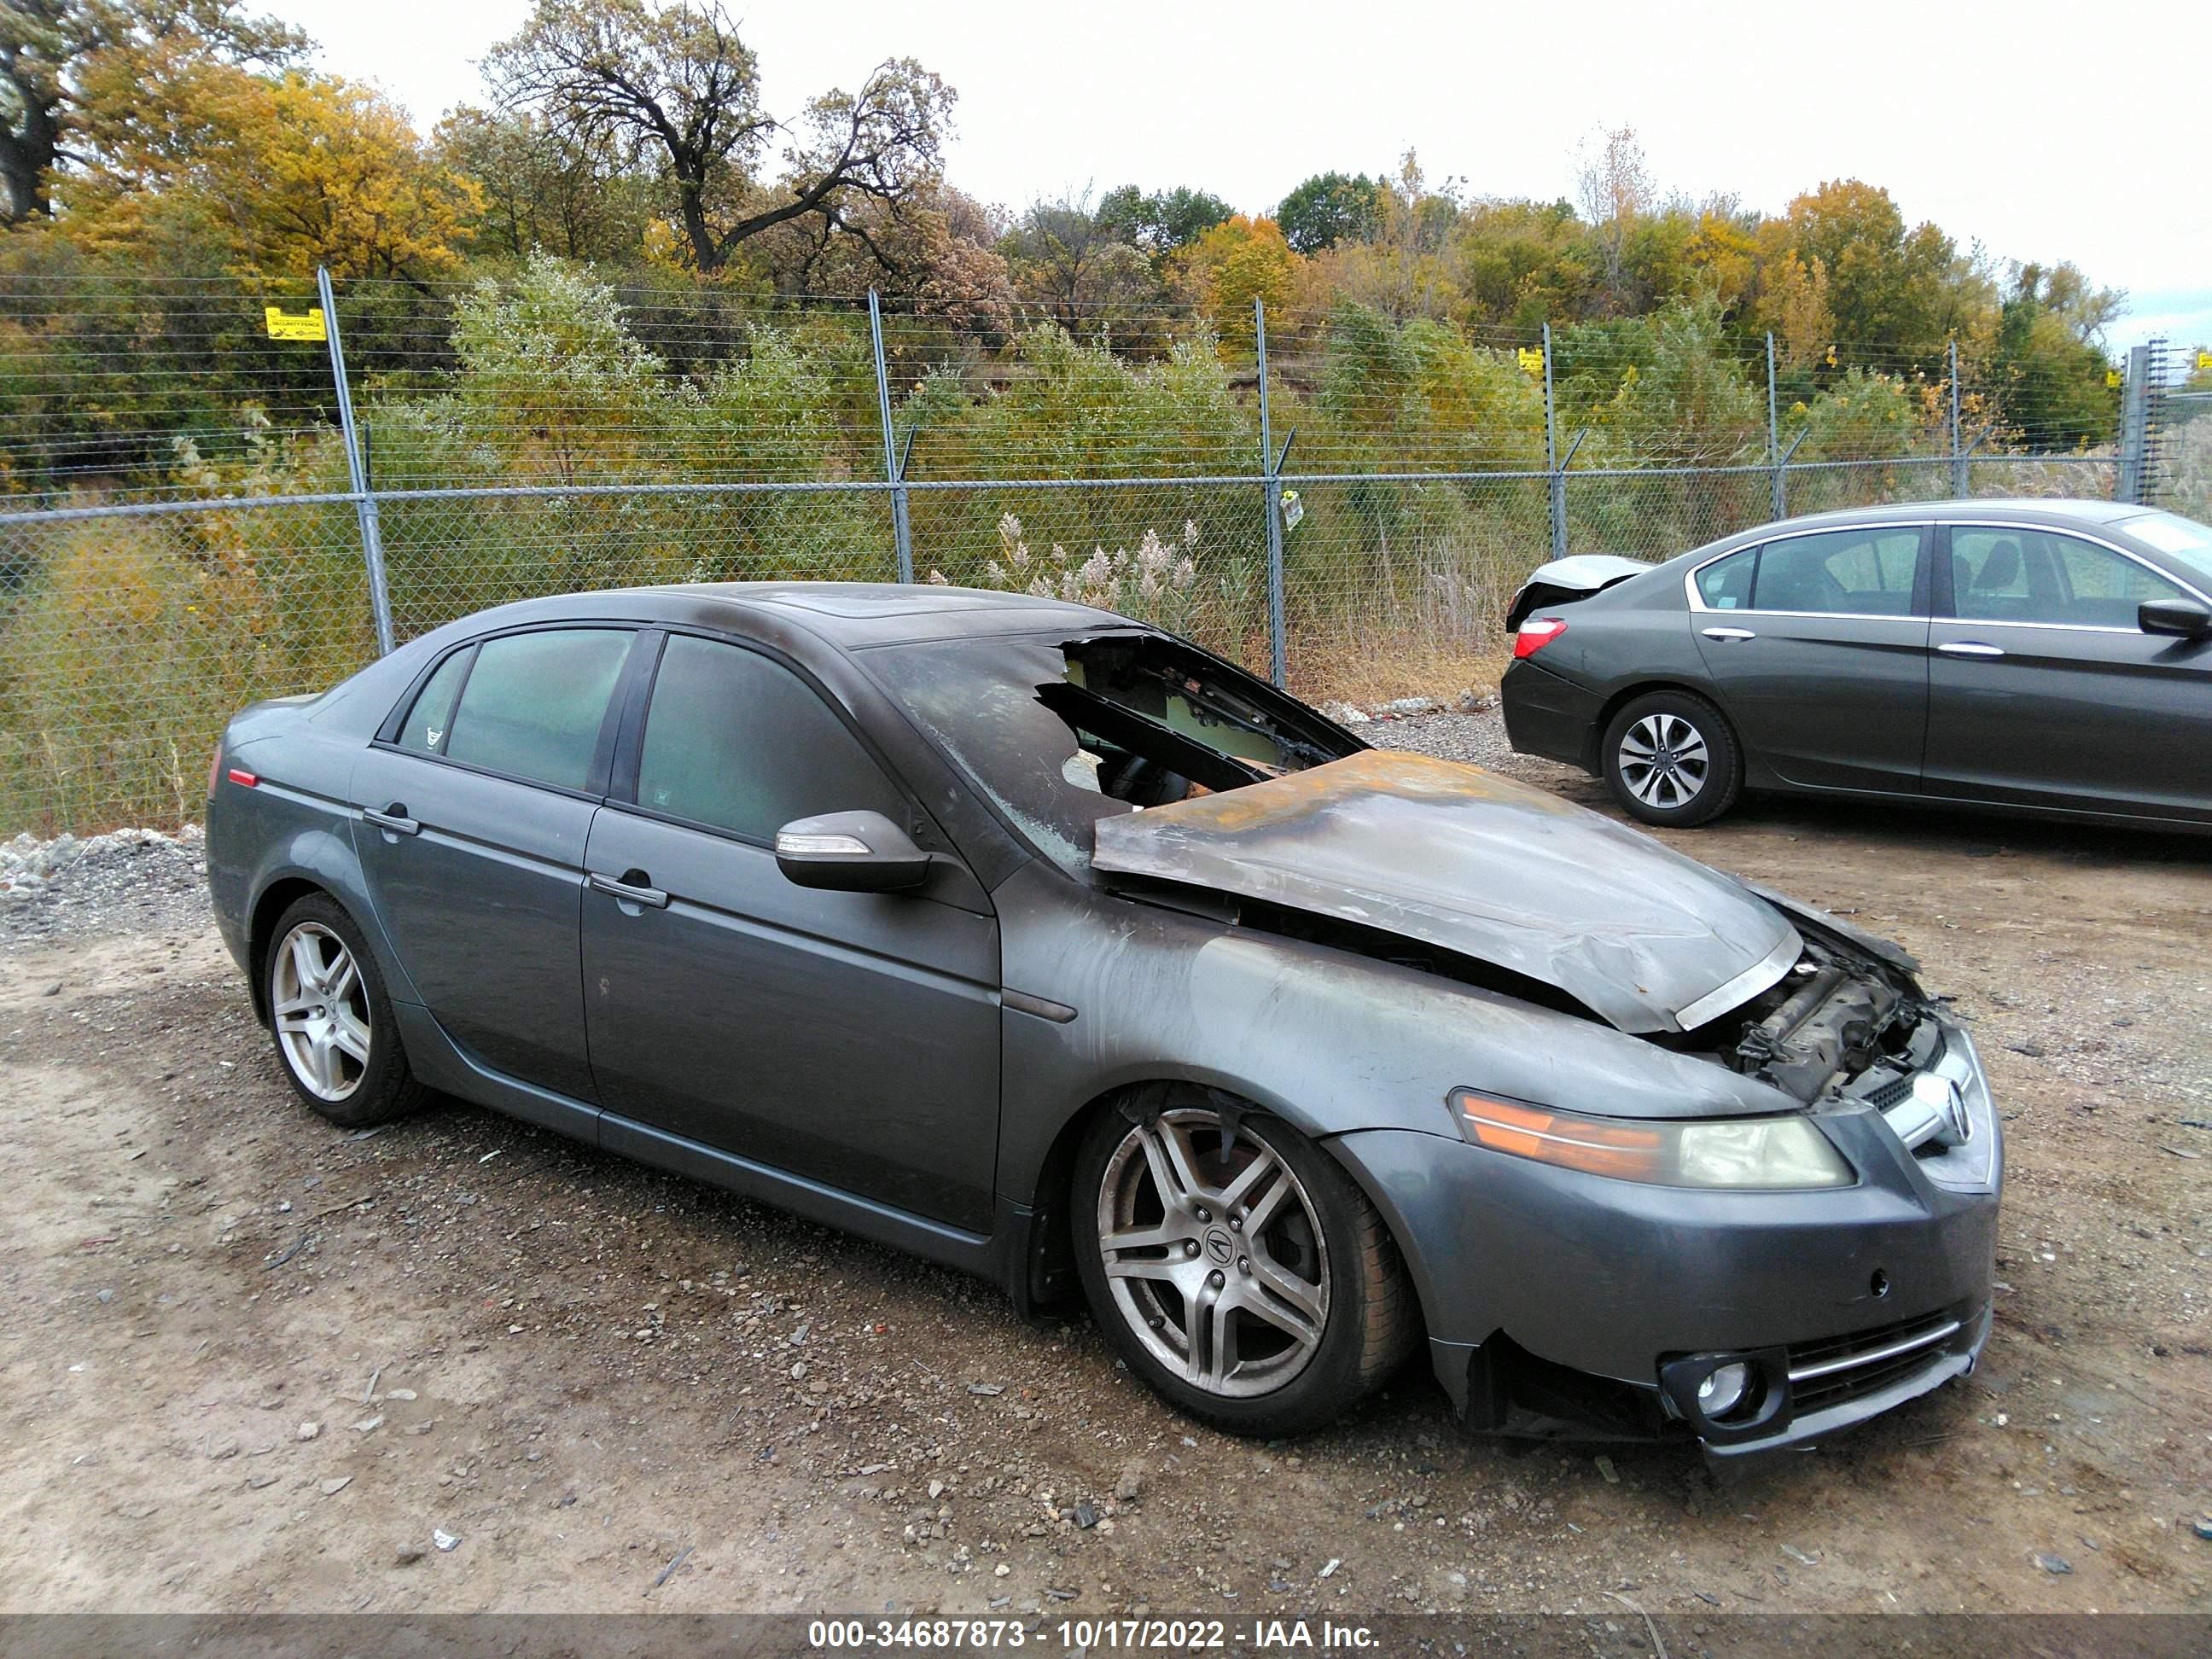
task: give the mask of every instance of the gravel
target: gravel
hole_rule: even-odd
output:
[[[43,842],[24,833],[0,845],[0,951],[52,939],[133,932],[167,933],[205,927],[212,917],[207,896],[204,832],[190,824],[174,834],[133,828],[85,838],[65,835]]]

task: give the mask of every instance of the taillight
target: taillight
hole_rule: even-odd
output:
[[[234,767],[228,769],[227,776],[229,781],[245,787],[255,787],[259,781],[258,775],[244,769]]]
[[[1532,617],[1522,624],[1516,636],[1513,655],[1517,659],[1530,657],[1563,635],[1569,626],[1565,619],[1554,617]]]

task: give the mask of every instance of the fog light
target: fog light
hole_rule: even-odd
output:
[[[1709,1419],[1720,1419],[1741,1405],[1751,1389],[1752,1374],[1749,1365],[1740,1362],[1721,1365],[1710,1373],[1698,1386],[1697,1395],[1698,1407]]]

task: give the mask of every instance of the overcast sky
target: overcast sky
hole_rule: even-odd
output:
[[[1728,193],[1766,211],[1825,179],[1855,176],[1889,188],[1910,221],[1929,219],[2002,259],[2074,260],[2097,283],[2130,291],[2130,307],[2110,337],[2117,349],[2162,331],[2181,344],[2212,340],[2212,102],[2189,79],[2212,58],[2212,9],[2197,1],[1877,0],[1787,8],[1747,0],[1583,0],[1570,5],[1224,3],[1122,0],[1109,9],[988,0],[761,0],[732,8],[759,58],[769,109],[786,116],[826,87],[854,88],[883,57],[914,56],[961,94],[948,176],[969,194],[1007,206],[1087,186],[1197,185],[1260,212],[1313,172],[1390,170],[1410,145],[1433,180],[1455,175],[1476,195],[1554,197],[1571,194],[1577,143],[1604,125],[1634,126],[1662,189]],[[327,70],[376,82],[410,108],[425,131],[453,102],[480,99],[475,61],[527,15],[527,0],[248,0],[301,25],[324,46]]]

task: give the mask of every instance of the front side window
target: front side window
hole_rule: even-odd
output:
[[[587,787],[609,701],[634,636],[628,629],[571,629],[506,635],[482,642],[443,740],[442,752],[452,760],[521,779],[577,791]]]
[[[1754,608],[1767,611],[1900,617],[1911,615],[1922,530],[1917,526],[1886,526],[1802,535],[1768,544],[1760,551],[1754,593]]]
[[[766,842],[793,820],[843,811],[874,810],[902,823],[907,815],[902,797],[856,738],[811,687],[782,665],[753,650],[678,634],[668,638],[654,684],[639,762],[637,802],[651,811]]]
[[[2136,629],[2138,608],[2144,601],[2186,598],[2179,586],[2135,561],[2101,546],[2071,536],[2022,526],[1960,527],[1952,531],[1951,552],[1954,613],[1960,620],[2117,629]]]

